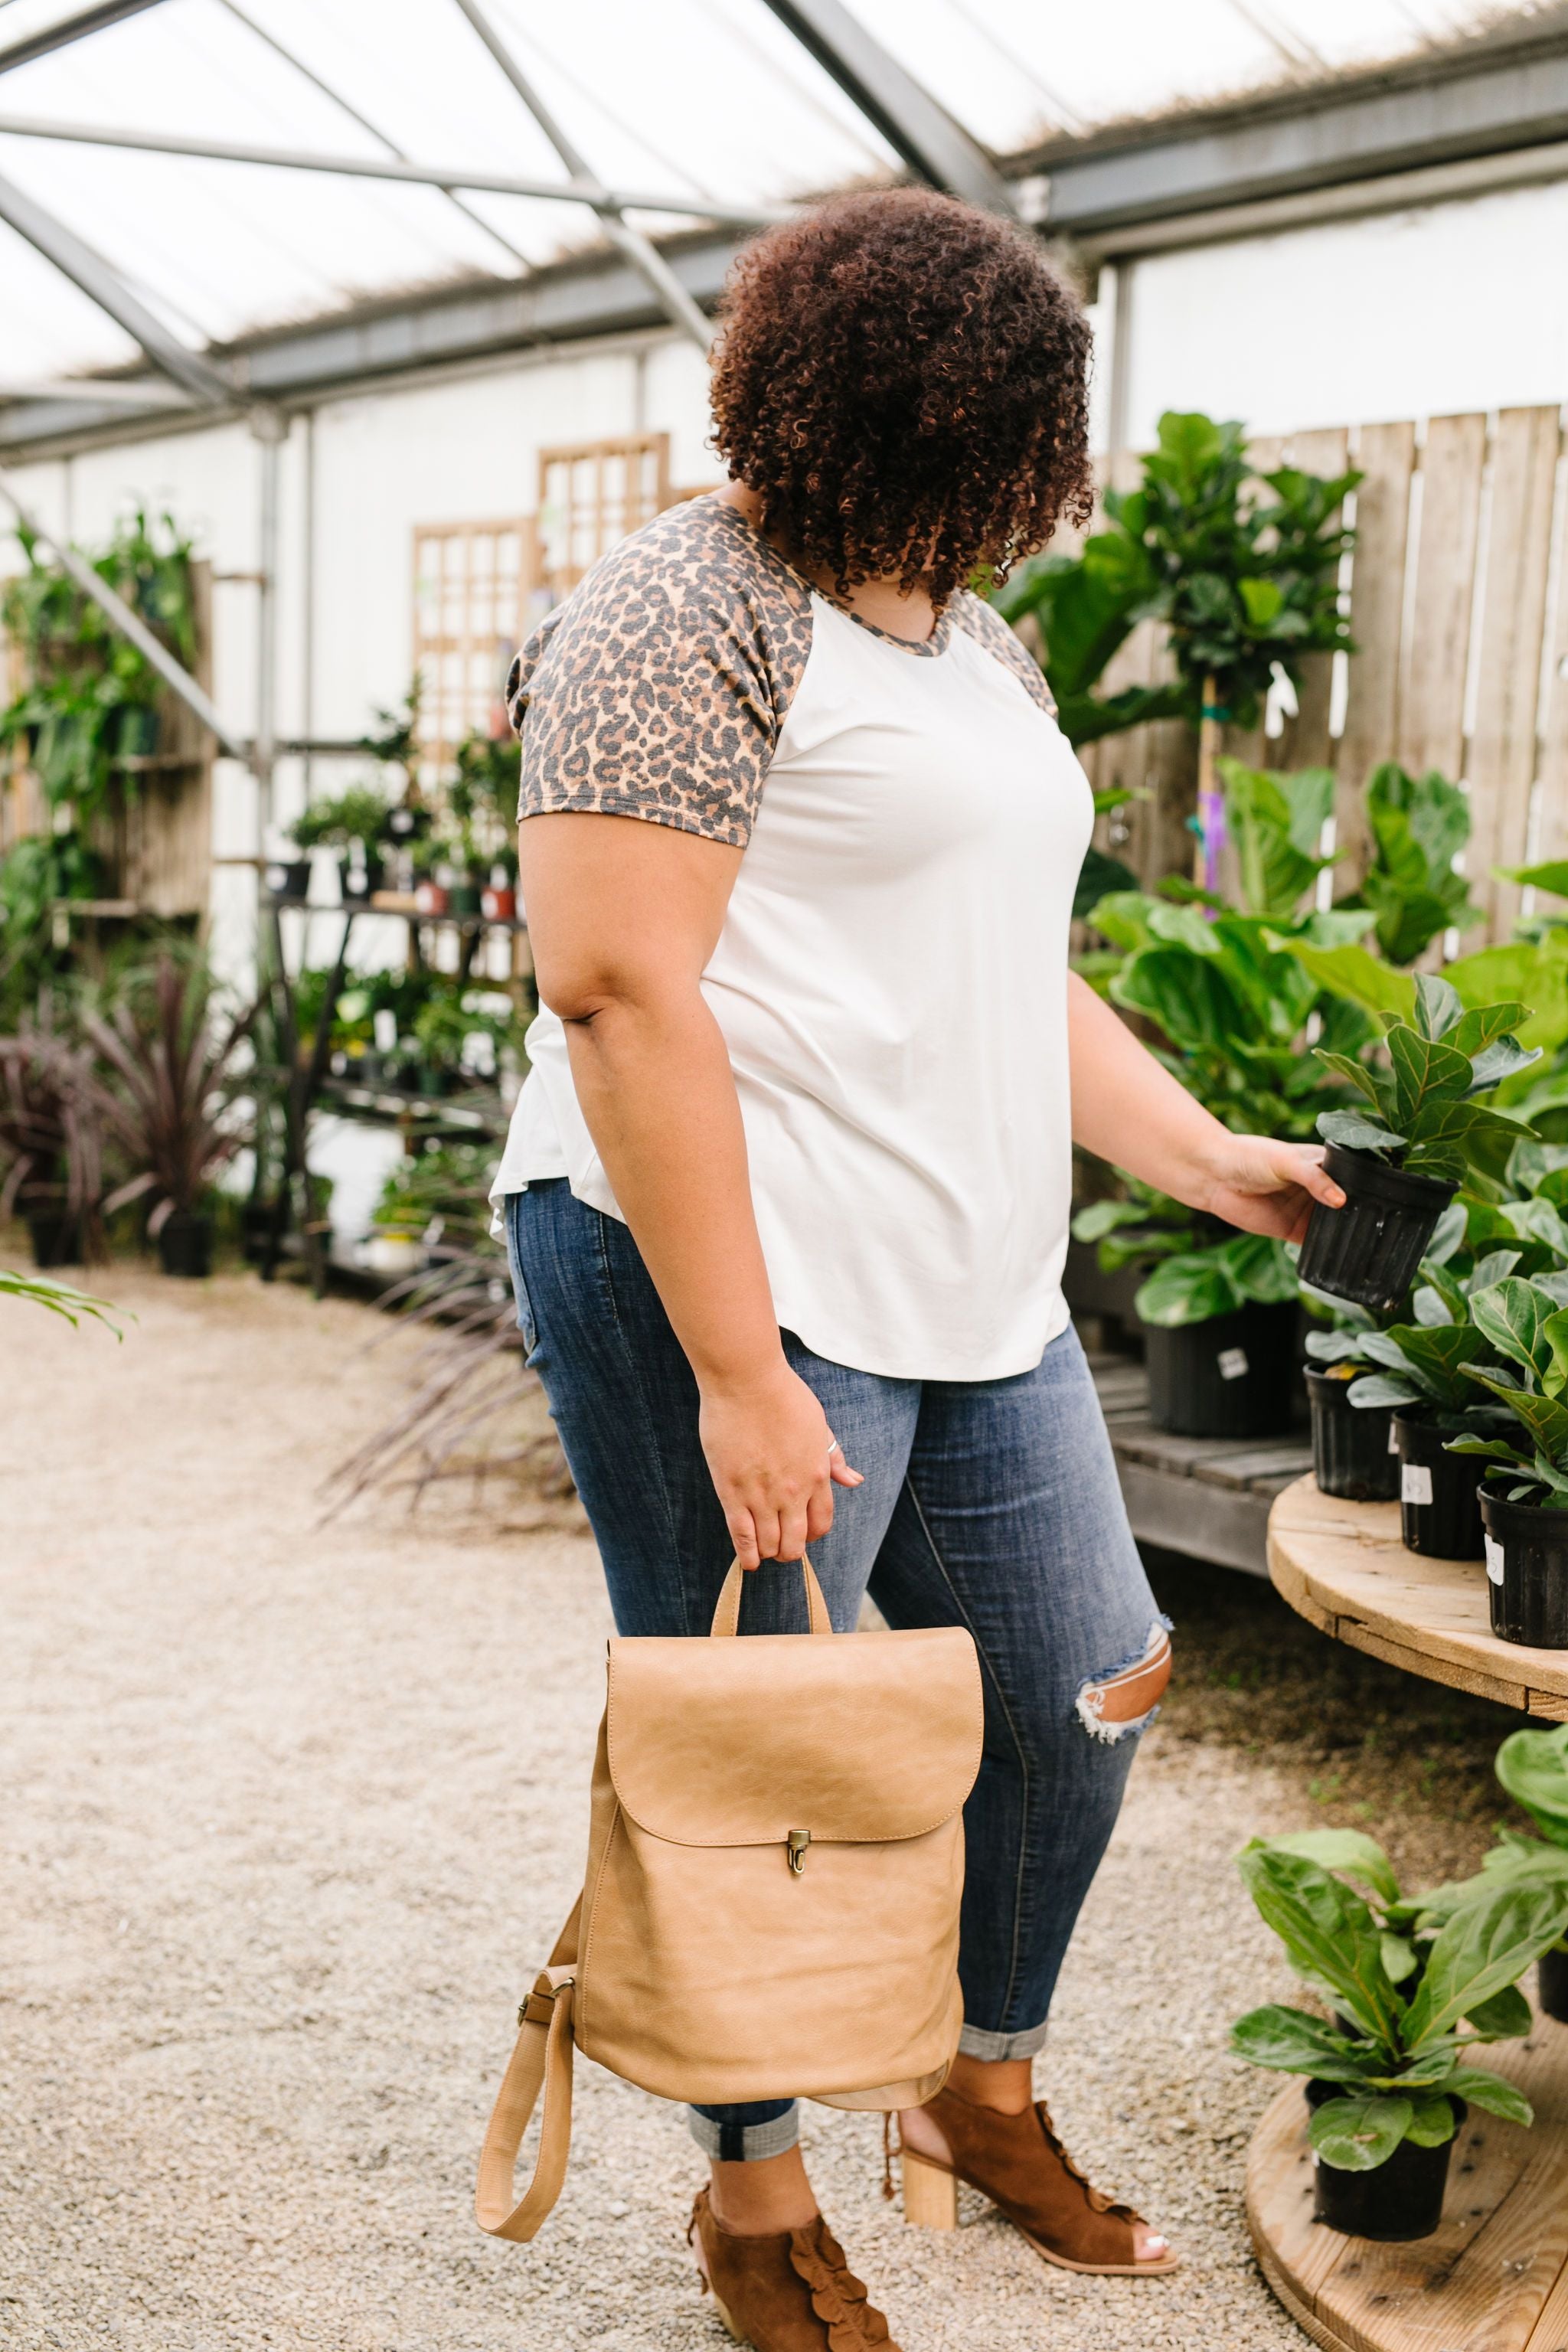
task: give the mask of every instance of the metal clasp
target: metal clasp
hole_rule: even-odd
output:
[[[805,1853],[811,1843],[811,1832],[805,1830],[792,1830],[788,1832],[786,1842],[788,1865],[792,1874],[800,1875],[804,1873]]]

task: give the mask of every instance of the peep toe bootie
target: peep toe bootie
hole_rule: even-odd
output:
[[[1043,2100],[1019,2114],[1007,2114],[973,2103],[944,2087],[924,2107],[951,2152],[949,2163],[900,2146],[905,2221],[919,2226],[949,2230],[957,2224],[957,2184],[961,2179],[987,2197],[1045,2261],[1069,2271],[1110,2275],[1162,2275],[1179,2268],[1180,2257],[1169,2250],[1153,2260],[1138,2260],[1134,2232],[1142,2217],[1093,2188],[1060,2144]]]
[[[697,2196],[687,2237],[694,2245],[704,2289],[712,2293],[719,2315],[731,2336],[759,2352],[899,2352],[882,2314],[870,2305],[865,2285],[849,2271],[843,2252],[820,2214],[808,2226],[765,2236],[741,2235],[723,2229],[713,2213],[706,2188]]]

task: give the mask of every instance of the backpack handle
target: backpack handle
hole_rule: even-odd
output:
[[[718,1600],[710,1629],[712,1638],[734,1636],[737,1631],[743,1572],[737,1557],[727,1574]],[[833,1628],[827,1607],[818,1581],[807,1558],[803,1553],[799,1564],[805,1581],[811,1634],[832,1636]]]
[[[492,2113],[481,2153],[476,2193],[476,2217],[482,2231],[518,2242],[529,2242],[554,2206],[564,2179],[571,2137],[574,2039],[573,2010],[582,1901],[580,1896],[544,1969],[518,2012],[519,2032]],[[521,2199],[517,2199],[512,2177],[519,2148],[542,2092],[542,2134],[532,2174]]]

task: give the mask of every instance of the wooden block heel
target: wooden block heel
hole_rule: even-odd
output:
[[[957,2182],[952,2173],[903,2148],[900,2152],[903,2210],[906,2224],[935,2231],[952,2231],[958,2225]]]

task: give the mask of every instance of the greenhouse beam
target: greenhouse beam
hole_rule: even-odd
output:
[[[23,66],[159,4],[161,0],[100,0],[100,4],[53,24],[43,30],[0,49],[0,74]]]
[[[839,0],[766,0],[771,10],[889,143],[901,159],[931,184],[1007,216],[1018,216],[1013,193],[987,153]]]
[[[235,389],[206,359],[180,341],[122,281],[105,258],[22,189],[0,174],[0,215],[138,343],[151,362],[205,406],[229,405],[236,400]]]
[[[605,193],[593,205],[606,234],[649,286],[668,317],[706,355],[713,337],[710,323],[650,240],[625,220],[621,203]],[[585,184],[594,178],[587,163],[532,86],[476,0],[457,0],[457,5],[574,179]]]

